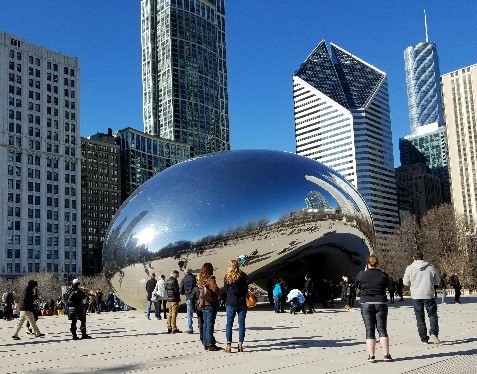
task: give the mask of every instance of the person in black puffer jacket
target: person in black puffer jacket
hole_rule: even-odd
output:
[[[188,333],[191,334],[193,333],[193,317],[194,309],[193,300],[194,296],[193,291],[197,283],[196,278],[192,273],[192,269],[188,269],[186,274],[182,280],[180,286],[180,293],[186,296],[187,315],[188,323]]]
[[[176,322],[178,312],[178,308],[180,301],[180,289],[178,281],[179,274],[179,270],[173,270],[170,277],[165,284],[165,288],[167,296],[167,306],[169,310],[169,313],[167,317],[167,326],[168,330],[167,333],[182,333],[177,327]]]
[[[81,339],[91,339],[92,337],[86,333],[86,312],[83,300],[85,300],[87,297],[86,293],[79,287],[80,283],[79,279],[74,279],[70,290],[67,303],[69,307],[69,314],[68,316],[71,321],[70,331],[71,331],[74,340],[78,340],[79,338],[76,333],[77,329],[77,321],[80,320],[80,330],[82,335]]]
[[[36,337],[42,337],[44,336],[37,327],[34,315],[34,303],[37,298],[37,294],[38,282],[34,280],[30,280],[22,295],[20,299],[20,318],[12,336],[12,339],[19,340],[18,333],[22,327],[25,320],[27,320],[30,324]]]

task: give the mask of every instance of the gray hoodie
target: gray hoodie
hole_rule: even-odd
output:
[[[435,295],[434,286],[440,284],[440,278],[434,267],[429,263],[422,260],[416,260],[406,268],[403,280],[403,284],[407,286],[410,285],[411,295],[413,299],[432,299]]]

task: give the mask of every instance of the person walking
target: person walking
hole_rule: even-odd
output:
[[[146,316],[149,321],[150,319],[150,315],[151,307],[153,303],[152,297],[152,293],[154,290],[156,286],[157,280],[155,279],[156,275],[155,273],[151,273],[151,277],[146,283],[145,290],[146,288],[147,296],[147,307]]]
[[[238,352],[243,352],[243,344],[245,336],[245,321],[247,312],[246,299],[248,288],[247,275],[239,269],[239,263],[235,260],[230,260],[224,281],[224,288],[226,295],[226,299],[225,303],[226,307],[226,345],[225,352],[231,353],[232,335],[232,328],[236,314],[238,317],[239,332],[238,347]]]
[[[203,344],[206,351],[219,351],[222,349],[216,346],[216,341],[214,335],[214,326],[218,308],[219,306],[219,301],[220,291],[217,285],[215,276],[213,274],[213,267],[211,263],[204,263],[201,269],[199,276],[198,284],[200,292],[200,300],[199,302],[203,318]]]
[[[157,294],[159,299],[158,305],[159,313],[159,317],[161,313],[160,311],[162,305],[163,314],[165,321],[167,318],[167,294],[165,288],[166,281],[165,276],[166,275],[161,275],[159,280],[157,281],[156,288],[155,290]]]
[[[450,282],[455,291],[454,296],[454,303],[458,304],[462,303],[460,301],[461,291],[462,287],[458,276],[458,273],[453,273],[455,274],[451,276]]]
[[[36,323],[34,315],[34,305],[35,301],[38,297],[37,291],[38,287],[38,282],[34,280],[30,280],[27,285],[22,294],[20,300],[20,317],[16,327],[12,336],[12,340],[20,340],[18,334],[22,327],[26,319],[30,324],[36,337],[44,337],[46,334],[41,333]]]
[[[181,294],[186,296],[186,314],[188,326],[188,333],[191,334],[193,333],[193,325],[194,303],[194,298],[193,289],[197,283],[195,275],[192,274],[192,270],[188,269],[184,277],[181,282],[180,286],[180,290]]]
[[[305,276],[305,284],[303,289],[302,292],[304,295],[309,308],[308,313],[313,313],[314,311],[314,287],[313,282],[311,278],[307,273]]]
[[[394,280],[390,279],[388,288],[390,299],[390,303],[393,304],[394,302],[395,293],[396,287],[396,282]]]
[[[439,287],[440,287],[442,292],[441,299],[441,304],[446,304],[445,299],[447,295],[447,289],[446,291],[447,285],[447,274],[444,272],[441,277],[440,283]]]
[[[86,309],[84,304],[84,300],[87,299],[87,295],[85,291],[80,288],[80,280],[75,278],[72,282],[72,286],[68,293],[68,301],[67,301],[69,308],[68,316],[71,321],[70,331],[71,331],[73,340],[79,340],[77,333],[77,321],[80,320],[80,325],[81,339],[91,339],[92,337],[86,333]]]
[[[165,284],[165,289],[167,296],[167,306],[169,310],[169,313],[167,317],[167,333],[179,333],[183,332],[177,328],[176,320],[177,320],[178,309],[180,301],[180,289],[178,281],[179,274],[179,270],[173,270],[170,277]]]
[[[357,286],[361,291],[360,303],[362,316],[366,330],[366,344],[368,352],[368,362],[376,363],[375,352],[376,341],[375,332],[377,328],[379,335],[379,339],[382,349],[384,357],[384,361],[391,362],[393,359],[389,352],[389,339],[387,331],[387,324],[388,308],[386,291],[389,286],[389,277],[387,273],[378,268],[379,262],[378,258],[373,255],[368,258],[367,263],[366,270],[359,272],[356,278],[356,282]]]
[[[413,257],[413,263],[406,268],[403,280],[404,285],[410,285],[411,294],[417,325],[418,331],[421,341],[425,344],[440,344],[441,342],[438,337],[439,331],[437,309],[437,305],[434,296],[434,286],[440,284],[440,278],[435,268],[430,263],[423,261],[423,253],[420,251],[416,251]],[[427,330],[424,311],[426,309],[430,324],[429,337],[427,334]]]
[[[279,313],[282,311],[281,310],[282,288],[278,279],[275,280],[275,285],[272,292],[274,300],[274,307],[275,313]]]

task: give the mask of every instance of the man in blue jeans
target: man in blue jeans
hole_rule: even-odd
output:
[[[437,305],[434,297],[435,295],[434,286],[440,284],[440,278],[435,268],[427,262],[423,261],[423,253],[420,251],[416,251],[413,257],[413,263],[406,268],[403,280],[403,284],[407,286],[410,285],[411,296],[413,300],[413,305],[417,323],[418,332],[420,336],[421,340],[424,344],[440,344],[441,342],[438,337],[439,331],[437,309]],[[426,310],[430,322],[429,336],[427,332],[424,310]]]
[[[194,295],[193,290],[197,283],[196,278],[192,273],[192,269],[188,269],[184,277],[181,282],[180,287],[180,293],[186,296],[187,315],[188,329],[188,333],[191,334],[193,333],[193,319],[194,307],[193,303]]]

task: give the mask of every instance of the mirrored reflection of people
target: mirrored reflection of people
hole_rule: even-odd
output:
[[[439,331],[437,309],[437,305],[434,296],[434,286],[440,284],[440,278],[435,268],[429,263],[423,260],[423,253],[417,249],[413,257],[413,263],[406,268],[403,280],[404,285],[410,285],[411,296],[413,300],[413,304],[417,325],[418,331],[421,341],[425,344],[440,344],[441,342],[438,337]],[[424,311],[426,309],[430,324],[429,337],[427,334],[427,330]]]
[[[151,273],[151,277],[146,283],[145,290],[146,288],[147,296],[147,307],[146,316],[149,321],[150,319],[150,313],[152,304],[154,303],[152,299],[152,294],[156,286],[157,280],[155,279],[156,275],[155,273]]]
[[[35,302],[38,297],[38,282],[34,280],[30,280],[27,286],[24,290],[20,298],[20,317],[16,327],[12,336],[12,340],[20,340],[18,334],[22,327],[26,319],[29,322],[36,337],[44,337],[46,334],[41,333],[37,326],[34,315]]]
[[[68,294],[68,301],[69,311],[68,317],[71,321],[70,331],[71,331],[73,340],[78,340],[79,338],[77,334],[77,321],[80,320],[80,330],[82,339],[91,339],[92,337],[86,333],[86,310],[85,306],[84,301],[88,297],[85,291],[80,288],[80,280],[75,278],[72,282],[72,286]]]
[[[454,289],[455,293],[454,298],[454,303],[459,304],[461,303],[460,299],[461,295],[461,291],[462,287],[458,276],[458,273],[453,273],[455,274],[451,276],[450,281],[451,284]]]
[[[305,274],[305,284],[303,289],[302,292],[305,296],[305,300],[308,305],[308,313],[313,313],[314,311],[314,285],[312,280],[309,274]],[[328,299],[328,294],[327,297]]]
[[[368,258],[366,271],[361,271],[356,278],[356,283],[361,291],[360,303],[361,307],[361,313],[366,329],[366,342],[368,353],[368,362],[376,362],[375,353],[376,340],[375,331],[377,328],[379,335],[379,339],[382,349],[384,357],[384,361],[394,361],[389,353],[389,339],[387,331],[387,324],[388,308],[386,291],[389,285],[389,277],[387,273],[378,268],[379,262],[377,257],[373,255]]]
[[[220,347],[216,346],[216,341],[214,335],[214,326],[219,304],[220,291],[217,285],[215,276],[213,274],[213,267],[211,263],[204,263],[201,269],[199,276],[198,283],[200,291],[200,300],[199,304],[203,315],[203,343],[205,350],[212,351],[218,351],[222,350]]]
[[[248,290],[248,286],[247,277],[245,273],[239,269],[239,263],[235,260],[230,260],[224,281],[224,288],[226,295],[226,345],[225,352],[231,353],[232,335],[232,328],[236,314],[238,317],[239,332],[238,347],[238,352],[243,352],[243,344],[245,336],[245,322],[247,311],[246,298]]]
[[[179,333],[183,332],[177,328],[177,319],[178,309],[180,301],[180,287],[178,282],[179,272],[178,270],[173,270],[170,277],[165,284],[165,288],[167,296],[167,307],[169,311],[167,318],[167,333]]]

